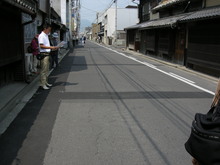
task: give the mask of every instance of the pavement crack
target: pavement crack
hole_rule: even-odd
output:
[[[96,157],[99,153],[99,141],[101,137],[102,133],[103,135],[103,130],[99,132],[96,136],[97,136],[95,142],[96,140],[96,151],[95,155]]]

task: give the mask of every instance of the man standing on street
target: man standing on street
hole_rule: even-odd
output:
[[[49,59],[50,51],[58,49],[57,47],[51,46],[50,45],[49,39],[48,36],[50,34],[51,30],[51,26],[49,25],[45,25],[43,30],[39,36],[38,39],[40,50],[40,54],[44,56],[44,57],[41,61],[41,65],[40,82],[40,86],[45,90],[50,89],[48,88],[52,86],[53,85],[48,83],[49,65]]]

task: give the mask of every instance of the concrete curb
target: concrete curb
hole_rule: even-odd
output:
[[[29,84],[28,84],[14,97],[1,109],[0,118],[0,135],[4,133],[8,127],[13,121],[16,117],[21,111],[29,100],[31,99],[34,94],[35,94],[39,87],[38,83],[39,81],[40,75],[39,75]],[[59,64],[65,56],[70,52],[70,48],[67,52],[66,51],[59,60]],[[54,69],[50,70],[49,75],[50,75],[53,70]]]

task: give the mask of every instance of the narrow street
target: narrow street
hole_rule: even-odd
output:
[[[210,106],[216,86],[216,84],[210,80],[188,72],[156,62],[140,56],[136,56],[126,53],[121,53],[88,41],[85,46],[78,46],[68,55],[62,61],[59,68],[53,71],[48,82],[54,83],[50,91],[39,89],[10,126],[7,130],[0,138],[0,164],[3,165],[191,165],[191,158],[184,148],[184,144],[189,136],[190,132],[191,123],[196,112],[206,113]]]

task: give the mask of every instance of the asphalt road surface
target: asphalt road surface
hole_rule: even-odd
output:
[[[146,58],[116,51],[96,44],[88,41],[85,46],[79,46],[71,53],[64,58],[58,69],[54,70],[50,77],[50,81],[54,86],[48,91],[39,89],[3,135],[0,138],[0,164],[3,165],[191,165],[191,158],[184,148],[184,144],[189,136],[190,132],[191,123],[196,112],[206,113],[210,106],[217,83],[210,80],[191,73],[150,60]]]

